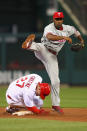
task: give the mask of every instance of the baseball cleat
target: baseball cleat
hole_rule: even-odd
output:
[[[10,113],[11,114],[20,110],[18,109],[17,108],[8,106],[7,108],[6,106],[6,112]]]
[[[60,106],[52,106],[52,109],[56,111],[61,114],[64,114],[62,107],[61,109]]]
[[[33,42],[35,38],[35,34],[31,34],[31,36],[30,34],[22,44],[22,48],[25,49],[31,48],[30,47],[32,43],[32,40]]]

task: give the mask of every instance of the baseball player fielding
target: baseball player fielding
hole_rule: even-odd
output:
[[[59,68],[57,56],[62,48],[67,41],[70,44],[72,44],[72,40],[70,36],[74,35],[80,42],[83,46],[84,45],[84,41],[79,31],[74,27],[70,25],[67,25],[63,24],[64,20],[64,16],[63,12],[55,12],[53,15],[53,22],[46,26],[44,29],[43,35],[41,39],[41,43],[37,43],[33,40],[35,39],[35,35],[33,34],[29,35],[25,41],[22,45],[22,48],[28,50],[33,50],[35,54],[35,55],[44,65],[50,79],[51,83],[51,91],[52,109],[60,113],[63,113],[63,109],[60,106],[60,95],[59,97],[60,89],[60,83],[59,72]]]

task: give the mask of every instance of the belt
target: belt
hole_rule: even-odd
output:
[[[58,54],[54,51],[50,49],[48,49],[48,51],[55,55],[56,55]]]

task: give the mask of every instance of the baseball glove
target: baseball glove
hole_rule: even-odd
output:
[[[77,52],[81,50],[84,46],[84,43],[83,45],[80,43],[76,43],[71,45],[71,50],[75,52]]]

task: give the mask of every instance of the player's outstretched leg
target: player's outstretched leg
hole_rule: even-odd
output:
[[[32,34],[28,36],[22,44],[22,48],[25,49],[31,48],[30,47],[32,43],[32,40],[33,42],[35,38],[35,34]]]

